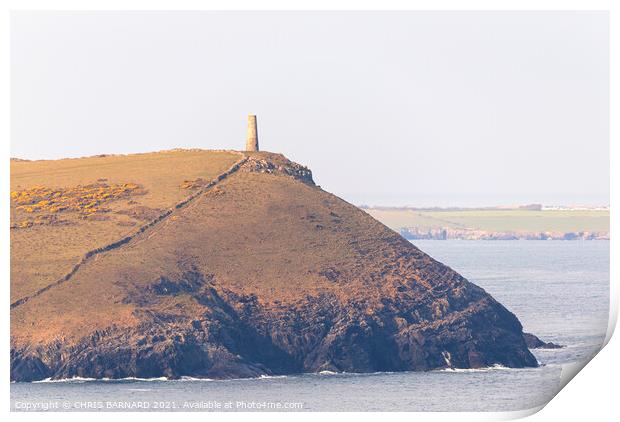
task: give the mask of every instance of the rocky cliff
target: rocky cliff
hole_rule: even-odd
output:
[[[73,192],[71,172],[90,170],[73,176],[83,180],[109,172],[111,156],[81,162],[16,162],[12,211],[12,235],[11,380],[23,381],[80,376],[99,378],[182,376],[222,378],[323,371],[371,372],[485,367],[497,364],[512,367],[534,367],[538,363],[528,349],[519,319],[483,290],[435,260],[361,210],[315,186],[310,170],[279,155],[261,152],[218,156],[217,166],[209,152],[203,152],[203,164],[181,165],[189,153],[180,151],[162,160],[153,157],[153,176],[141,178],[135,164],[149,162],[145,156],[114,160],[119,172],[127,165],[126,180],[114,180],[113,190],[120,183],[134,183],[141,195],[130,192],[111,199],[101,185],[96,211],[84,213],[80,207],[61,210],[40,201],[61,201],[63,193],[45,199],[28,194],[34,173],[56,192]],[[49,244],[39,238],[63,239],[65,244]],[[42,223],[18,225],[29,219]],[[68,224],[54,225],[59,218]],[[38,255],[31,258],[26,247]]]

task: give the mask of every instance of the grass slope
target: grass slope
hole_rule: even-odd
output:
[[[11,302],[48,285],[67,273],[86,252],[121,238],[162,210],[171,206],[188,195],[192,191],[182,187],[184,181],[200,178],[208,180],[223,172],[239,159],[239,154],[230,152],[187,150],[113,156],[102,156],[74,159],[31,161],[11,161],[11,192],[23,192],[38,186],[67,191],[78,187],[97,183],[111,185],[132,183],[141,186],[141,192],[136,195],[130,195],[105,203],[99,212],[86,216],[74,210],[55,212],[44,210],[31,212],[21,209],[15,200],[11,201],[11,226],[30,221],[40,221],[42,217],[56,217],[56,220],[42,220],[45,224],[39,224],[23,229],[11,229]]]

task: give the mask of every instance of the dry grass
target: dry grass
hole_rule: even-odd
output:
[[[184,295],[172,297],[164,310],[159,304],[149,308],[126,303],[127,296],[135,297],[162,277],[177,279],[190,268],[212,277],[218,287],[246,297],[254,297],[270,309],[282,305],[301,306],[306,297],[333,291],[344,302],[361,296],[370,303],[377,303],[394,292],[403,279],[402,273],[411,270],[401,256],[404,240],[359,209],[316,187],[287,175],[238,171],[189,204],[120,248],[104,253],[82,266],[72,279],[13,309],[11,319],[13,336],[43,343],[58,338],[78,338],[86,331],[137,324],[136,315],[152,313],[165,314],[194,304]],[[421,257],[415,272],[422,285],[428,276],[423,274],[427,257]],[[184,180],[195,180],[197,175],[189,176],[185,173],[178,175],[174,185],[179,189]],[[277,165],[288,163],[280,156],[261,154]],[[57,253],[67,253],[66,247],[58,247]],[[379,289],[369,289],[369,283],[380,285]],[[40,259],[36,266],[37,270],[45,266]],[[140,180],[150,192],[153,188]],[[68,230],[63,225],[55,230]],[[86,302],[88,307],[75,306]],[[168,167],[178,168],[171,162]],[[104,225],[108,222],[92,222]]]
[[[15,228],[11,233],[11,298],[12,302],[50,284],[67,273],[86,252],[114,241],[135,229],[136,224],[154,215],[158,210],[168,208],[191,193],[181,187],[184,180],[206,179],[210,180],[223,172],[240,157],[236,153],[220,151],[189,150],[115,156],[102,156],[73,159],[30,161],[11,160],[11,226]]]

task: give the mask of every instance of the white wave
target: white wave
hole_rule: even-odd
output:
[[[573,349],[581,347],[585,347],[584,346],[574,345],[567,345],[560,348],[541,348],[533,349],[533,352],[538,353],[554,353],[566,351],[568,349]]]
[[[105,378],[95,378],[75,377],[70,378],[64,378],[56,379],[48,378],[41,380],[33,381],[33,383],[72,383],[95,382],[107,382],[130,381],[139,381],[143,382],[162,381],[166,381],[169,379],[166,377],[142,378],[134,377],[129,377],[116,379],[104,377]]]
[[[230,381],[251,381],[256,380],[277,379],[286,378],[289,376],[283,375],[269,375],[263,374],[256,377],[240,378],[225,378],[221,379],[205,378],[186,376],[182,376],[180,379],[172,381],[204,381],[215,382],[219,381],[223,382]]]
[[[312,373],[304,373],[299,375],[329,376],[364,376],[383,375],[387,375],[397,373],[389,371],[365,372],[348,372],[344,371],[338,372],[326,370]]]
[[[215,379],[209,378],[203,378],[187,376],[182,376],[181,378],[176,381],[216,381]]]
[[[33,381],[33,383],[54,383],[75,382],[80,382],[97,381],[99,380],[95,378],[91,378],[75,377],[70,378],[52,379],[51,377],[41,380]]]
[[[442,372],[452,372],[456,373],[471,372],[486,372],[500,370],[513,370],[516,368],[511,368],[498,364],[492,366],[480,368],[447,368],[436,370]]]
[[[261,375],[256,379],[274,379],[287,378],[287,376],[285,375],[263,375],[265,374]]]

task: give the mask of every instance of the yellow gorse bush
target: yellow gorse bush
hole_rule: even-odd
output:
[[[145,193],[140,185],[133,183],[112,184],[102,183],[94,183],[96,184],[80,185],[67,189],[59,188],[55,189],[42,186],[34,186],[28,189],[11,192],[11,198],[17,205],[16,209],[29,213],[38,212],[58,213],[64,211],[71,211],[86,215],[94,213],[107,211],[103,205],[114,200],[125,198],[133,195]]]

